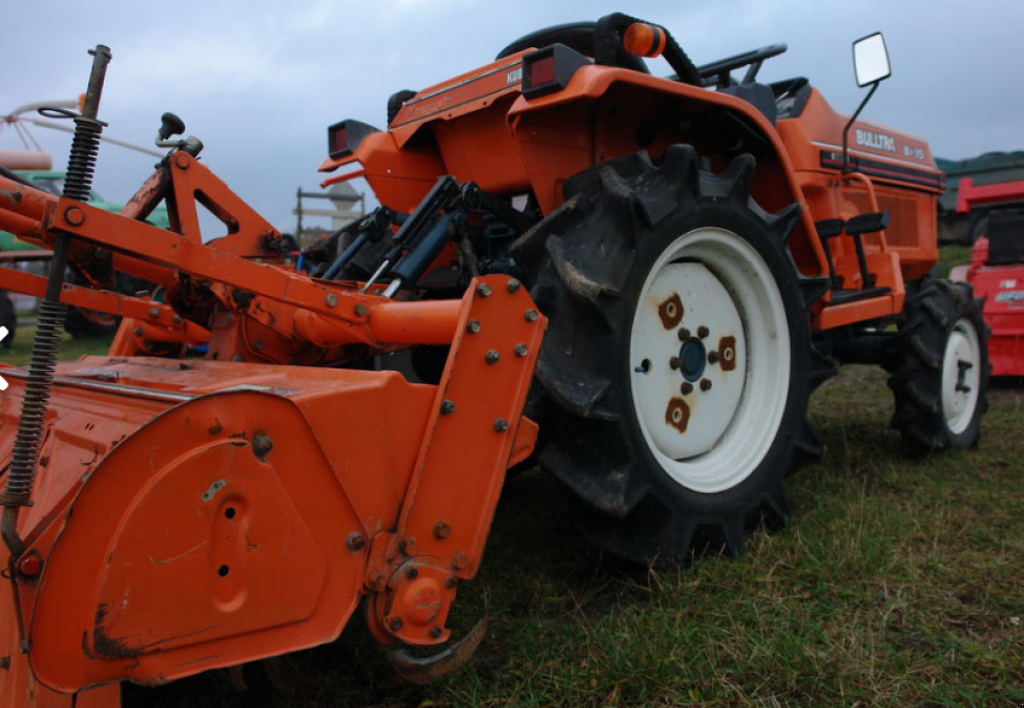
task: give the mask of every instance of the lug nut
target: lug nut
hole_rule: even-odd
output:
[[[481,323],[477,320],[469,320],[466,327],[468,333],[474,334],[478,333],[481,329]]]
[[[710,333],[709,329],[705,326],[701,325],[703,326],[698,327],[697,333],[699,338],[703,339],[708,337]]]
[[[681,384],[680,390],[683,395],[688,395],[693,392],[693,384],[689,382],[685,382]]]
[[[702,379],[700,382],[700,387],[701,391],[709,391],[712,387],[712,382],[708,379]]]
[[[685,342],[691,338],[691,331],[685,328],[681,328],[678,332],[678,337],[680,341]]]
[[[492,350],[487,351],[485,355],[485,360],[487,364],[492,365],[499,361],[500,357],[500,353],[496,350]]]
[[[669,363],[671,369],[676,370],[680,368],[682,362],[679,357],[674,356],[670,358]]]
[[[719,353],[713,350],[708,353],[707,359],[710,364],[716,364],[719,360]]]

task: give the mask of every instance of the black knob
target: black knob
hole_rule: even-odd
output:
[[[185,133],[185,124],[179,117],[174,114],[166,111],[161,117],[162,124],[159,130],[159,135],[160,139],[165,140],[172,136]]]

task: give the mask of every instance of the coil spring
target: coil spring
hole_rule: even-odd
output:
[[[88,201],[100,144],[100,136],[103,125],[100,121],[84,117],[78,115],[75,119],[76,126],[69,158],[67,174],[64,185],[63,196],[80,201]]]
[[[31,495],[36,468],[43,441],[45,420],[67,307],[62,303],[43,300],[40,305],[37,329],[26,382],[20,420],[12,453],[12,462],[8,472],[3,496],[5,505],[22,505],[28,502]]]

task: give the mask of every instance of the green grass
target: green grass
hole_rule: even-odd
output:
[[[110,338],[86,338],[76,339],[65,333],[63,337],[60,352],[60,361],[73,361],[89,354],[105,354],[110,345]],[[0,349],[0,362],[17,366],[26,366],[29,362],[35,330],[35,325],[20,325],[17,329],[12,349]]]
[[[826,460],[792,477],[788,486],[795,518],[778,534],[756,533],[738,559],[706,558],[687,568],[661,571],[625,567],[595,551],[576,535],[557,485],[536,471],[509,480],[497,514],[482,574],[459,591],[457,626],[468,627],[486,600],[490,615],[489,632],[473,662],[459,674],[427,688],[399,683],[360,630],[347,631],[339,642],[289,658],[304,688],[289,698],[274,693],[256,667],[247,667],[250,692],[237,694],[217,675],[202,675],[157,689],[131,688],[125,705],[181,708],[291,706],[901,706],[1010,707],[1024,702],[1024,438],[1024,388],[995,389],[980,448],[911,463],[898,457],[896,435],[886,429],[892,400],[879,370],[851,366],[820,390],[812,404],[812,417],[829,449]]]
[[[947,277],[954,266],[970,264],[972,255],[973,247],[964,245],[949,245],[941,247],[940,251],[939,277]]]

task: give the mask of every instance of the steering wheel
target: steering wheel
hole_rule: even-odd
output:
[[[698,72],[702,80],[707,84],[707,79],[718,76],[718,88],[726,88],[734,84],[730,72],[738,68],[749,65],[750,67],[740,84],[753,83],[764,60],[784,53],[788,48],[786,44],[774,44],[743,53],[698,67]]]

